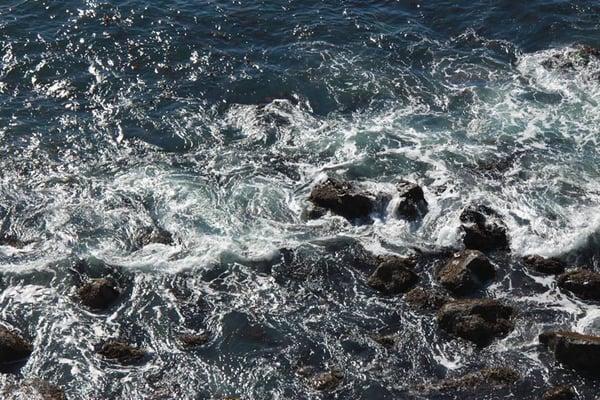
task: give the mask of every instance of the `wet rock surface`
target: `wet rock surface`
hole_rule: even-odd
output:
[[[364,219],[368,217],[375,209],[374,196],[366,192],[359,189],[355,184],[338,180],[333,178],[330,178],[325,181],[317,184],[312,190],[310,194],[309,200],[317,206],[328,210],[349,220]]]
[[[210,337],[207,333],[202,333],[200,334],[182,334],[177,337],[177,339],[181,347],[188,349],[193,348],[204,345],[209,341]]]
[[[413,221],[427,213],[428,202],[425,199],[423,189],[415,183],[414,183],[403,180],[396,185],[398,191],[399,201],[395,211],[397,217]]]
[[[447,393],[458,392],[475,392],[482,389],[491,390],[511,385],[518,381],[521,377],[519,373],[513,369],[504,367],[495,367],[493,368],[485,368],[478,371],[454,378],[449,378],[425,387],[426,391],[435,391]]]
[[[600,59],[600,49],[586,45],[578,45],[572,49],[565,52],[555,54],[542,62],[542,66],[550,70],[571,71],[579,68],[583,68],[590,64],[591,61]]]
[[[315,389],[319,391],[330,391],[334,390],[342,383],[344,376],[342,372],[336,369],[329,371],[320,373],[314,376],[311,381],[311,386]]]
[[[515,313],[514,309],[496,300],[488,299],[470,299],[466,300],[459,300],[448,302],[441,307],[437,314],[437,318],[440,328],[453,335],[470,341],[480,346],[487,346],[495,339],[503,337],[511,331],[514,327],[511,319]]]
[[[373,288],[385,294],[390,295],[400,294],[405,292],[415,285],[419,279],[417,275],[412,271],[413,265],[410,261],[402,259],[392,259],[380,263],[377,268],[368,279],[368,285]]]
[[[435,289],[431,288],[416,287],[405,294],[406,295],[402,298],[413,307],[423,310],[437,310],[450,300],[448,296]]]
[[[551,331],[540,334],[539,339],[540,343],[552,351],[557,361],[567,366],[586,373],[600,377],[600,336],[587,335],[574,332],[562,331]]]
[[[500,216],[496,211],[489,207],[484,205],[472,205],[465,208],[459,217],[462,223],[461,228],[464,234],[463,241],[466,248],[483,251],[500,250],[509,250],[509,243],[507,233],[507,229]]]
[[[542,274],[555,275],[561,274],[565,271],[565,267],[564,263],[560,260],[556,258],[547,258],[537,255],[527,255],[529,256],[524,256],[522,260],[526,267],[534,271]]]
[[[0,324],[0,362],[1,364],[17,362],[23,360],[30,356],[33,350],[33,345],[28,341],[14,331]]]
[[[92,279],[82,285],[78,290],[78,295],[82,304],[90,308],[99,310],[108,308],[119,299],[120,292],[117,287],[116,282],[110,278],[100,278],[96,279]]]
[[[600,273],[585,269],[575,269],[566,272],[558,277],[557,281],[560,288],[569,292],[583,299],[588,300],[600,301]]]
[[[135,238],[134,245],[134,249],[138,249],[151,244],[158,244],[171,245],[175,243],[173,236],[170,232],[163,228],[159,226],[152,226],[141,229],[137,234]]]
[[[456,254],[438,273],[438,277],[440,284],[453,293],[457,295],[465,295],[482,288],[495,277],[496,272],[494,267],[486,256],[482,252],[475,250],[467,250]]]
[[[142,363],[147,356],[146,352],[123,341],[117,340],[110,340],[100,345],[97,353],[107,360],[125,365],[130,365]]]
[[[576,400],[577,396],[571,387],[567,386],[557,386],[547,390],[542,396],[542,400]]]
[[[2,393],[2,398],[6,400],[68,400],[62,388],[54,385],[46,381],[37,378],[35,379],[28,379],[23,382],[9,385]]]

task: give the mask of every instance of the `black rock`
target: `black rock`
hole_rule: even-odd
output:
[[[541,256],[537,255],[530,255],[523,257],[523,261],[526,266],[531,269],[537,272],[544,274],[548,274],[553,275],[560,274],[564,272],[565,268],[564,264],[558,259],[554,258],[545,258]]]
[[[482,205],[470,206],[464,209],[460,216],[460,219],[462,223],[461,228],[464,233],[463,241],[466,248],[484,251],[493,250],[509,250],[509,244],[507,234],[507,230],[498,213],[486,206]]]
[[[554,354],[557,361],[567,366],[596,376],[600,376],[600,336],[587,335],[573,332],[559,331],[554,332],[548,332],[542,333],[539,337],[539,341],[550,349]]]
[[[546,391],[543,395],[542,400],[575,400],[576,396],[575,392],[570,387],[566,386],[556,386]]]
[[[114,340],[103,343],[97,353],[108,360],[117,362],[123,365],[127,365],[136,364],[142,362],[146,356],[146,352],[122,341]]]
[[[322,391],[330,391],[335,389],[342,381],[344,377],[340,371],[336,370],[331,370],[331,371],[318,374],[312,379],[312,387],[317,390]]]
[[[414,220],[427,213],[428,202],[426,202],[422,188],[417,184],[403,180],[396,185],[400,199],[397,207],[395,213],[399,218],[403,218],[409,220]]]
[[[421,287],[417,287],[404,294],[404,300],[413,306],[422,310],[437,310],[450,300],[448,297],[436,290],[431,288],[427,289]]]
[[[512,369],[503,367],[498,367],[494,368],[487,368],[458,377],[445,379],[426,388],[426,389],[446,392],[449,391],[453,392],[460,391],[460,392],[487,389],[496,389],[501,387],[510,386],[516,382],[521,378],[519,373]]]
[[[373,288],[385,294],[391,295],[404,293],[418,282],[418,277],[412,270],[412,263],[406,260],[398,258],[399,259],[382,262],[368,279],[368,285]]]
[[[325,208],[313,205],[310,205],[304,210],[302,214],[302,218],[305,220],[311,220],[318,219],[326,215],[327,211]]]
[[[83,304],[93,309],[106,309],[118,299],[120,293],[116,286],[115,282],[111,279],[105,278],[100,278],[98,279],[93,279],[87,282],[78,290],[78,294],[82,303]]]
[[[0,363],[10,363],[23,360],[29,357],[33,350],[32,344],[16,333],[1,325],[0,326]]]
[[[144,228],[135,238],[135,248],[141,248],[147,245],[152,244],[159,244],[170,245],[174,244],[174,240],[172,234],[163,228],[157,226],[153,226]]]
[[[438,272],[438,279],[443,286],[456,295],[465,295],[482,288],[495,277],[495,268],[484,254],[476,250],[466,250],[455,254],[453,258]]]
[[[582,299],[600,301],[600,273],[584,269],[577,269],[568,271],[558,277],[558,286],[562,289],[571,292]]]
[[[7,234],[5,234],[0,236],[0,246],[8,246],[20,249],[26,246],[32,242],[28,241],[24,241],[13,235]]]
[[[374,197],[368,193],[360,190],[352,184],[348,182],[343,182],[329,177],[325,182],[320,183],[314,187],[310,195],[309,200],[317,206],[331,211],[350,220],[367,218],[375,209]]]
[[[205,333],[201,334],[183,334],[178,337],[178,341],[183,348],[192,348],[200,346],[206,344],[209,340],[209,335]]]
[[[514,328],[511,319],[514,314],[514,310],[510,307],[503,304],[496,300],[488,299],[470,299],[468,300],[460,300],[449,302],[443,305],[437,314],[437,318],[439,326],[450,334],[457,336],[470,341],[482,347],[488,345],[496,338],[504,336]]]

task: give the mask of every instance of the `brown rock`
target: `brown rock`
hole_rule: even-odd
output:
[[[329,177],[325,182],[317,184],[313,189],[310,195],[309,200],[317,206],[331,211],[350,220],[366,218],[373,212],[375,207],[374,203],[373,196],[366,192],[360,190],[352,184],[348,182],[343,182]]]
[[[200,334],[183,334],[178,337],[178,340],[181,346],[185,348],[191,348],[200,346],[206,344],[209,340],[209,335],[205,333]]]
[[[592,374],[596,376],[600,376],[600,336],[585,335],[579,333],[563,331],[558,331],[554,332],[548,332],[542,333],[539,337],[539,341],[550,349],[554,354],[557,361],[571,368]]]
[[[66,395],[62,389],[50,383],[40,379],[28,379],[19,384],[11,385],[2,393],[2,399],[7,400],[66,400]]]
[[[0,363],[11,363],[25,359],[29,357],[33,350],[32,344],[16,333],[3,326],[0,325]]]
[[[501,367],[495,368],[486,368],[476,372],[467,374],[462,377],[445,379],[438,383],[430,386],[429,388],[438,391],[470,391],[482,388],[490,389],[508,386],[513,384],[520,379],[519,373],[512,369]]]
[[[576,400],[576,395],[571,387],[565,386],[556,386],[546,391],[543,395],[542,400]]]
[[[564,264],[558,259],[554,258],[545,258],[538,255],[529,255],[524,257],[523,256],[523,261],[526,266],[531,269],[537,272],[544,274],[548,274],[555,275],[560,274],[564,272],[565,268]]]
[[[465,295],[482,288],[491,280],[495,277],[495,268],[484,254],[476,250],[466,250],[457,254],[438,272],[438,279],[443,286],[456,295]]]
[[[505,250],[509,249],[509,245],[507,235],[507,230],[498,213],[487,206],[479,205],[477,206],[470,206],[464,209],[459,218],[463,224],[461,228],[464,233],[463,241],[466,248],[471,249],[484,251],[493,250]]]
[[[315,376],[312,381],[312,385],[316,390],[323,391],[331,391],[335,389],[341,383],[343,379],[343,375],[340,371],[336,370],[332,370],[330,371],[321,373]]]
[[[129,365],[139,363],[145,358],[146,354],[145,352],[124,342],[116,340],[111,340],[103,344],[98,352],[103,357],[108,360],[117,362],[124,365]]]
[[[397,191],[398,189],[400,199],[396,209],[395,213],[399,218],[403,218],[409,220],[414,220],[423,215],[427,212],[427,207],[428,205],[424,197],[423,189],[418,185],[414,183],[402,180],[397,185]]]
[[[574,270],[568,271],[558,277],[558,286],[562,289],[570,292],[583,299],[600,301],[600,273],[584,269],[576,269]]]
[[[449,301],[449,298],[441,293],[440,293],[434,289],[425,289],[421,287],[416,287],[404,295],[404,300],[413,306],[420,309],[425,310],[437,310],[442,307],[445,303]]]
[[[115,282],[112,279],[104,278],[94,279],[87,282],[78,290],[78,294],[82,303],[88,307],[95,309],[105,309],[115,302],[119,296],[120,293],[116,286]]]
[[[385,294],[392,295],[403,293],[415,285],[418,281],[417,275],[411,270],[412,264],[408,261],[400,259],[393,261],[388,261],[381,263],[369,278],[368,283],[369,286]]]

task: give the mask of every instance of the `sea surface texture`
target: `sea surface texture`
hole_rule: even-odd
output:
[[[36,378],[63,390],[67,399],[371,399],[538,399],[553,385],[569,385],[582,400],[598,398],[600,380],[558,362],[551,351],[539,344],[538,334],[551,329],[600,335],[600,304],[558,288],[556,276],[535,273],[520,261],[526,254],[560,258],[567,266],[600,271],[600,51],[600,2],[593,0],[456,0],[452,1],[176,0],[0,0],[0,324],[31,342],[32,353],[18,364],[3,365],[0,384],[5,399]],[[386,254],[417,258],[418,286],[453,297],[492,298],[514,307],[513,330],[481,347],[441,329],[434,312],[409,305],[402,294],[384,294],[369,285],[369,259]],[[436,274],[448,254],[464,248],[460,212],[473,203],[493,208],[506,228],[510,249],[487,253],[497,272],[492,282],[465,296],[452,296],[441,287]],[[328,212],[310,219],[310,190],[328,177],[350,182],[368,193],[389,194],[381,209],[359,222]],[[415,182],[424,190],[427,210],[411,222],[395,215],[398,182]],[[120,294],[106,309],[91,308],[82,303],[80,287],[92,279],[109,277]],[[520,377],[510,384],[474,383],[458,389],[447,380],[497,366],[514,370]],[[144,359],[123,363],[102,356],[101,345],[114,338],[144,351]],[[194,346],[182,342],[182,335],[196,335]]]

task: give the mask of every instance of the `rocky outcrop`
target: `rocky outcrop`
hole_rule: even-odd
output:
[[[546,69],[553,70],[571,71],[588,66],[593,59],[600,60],[600,49],[585,45],[578,45],[576,47],[563,52],[553,54],[553,55],[541,63]]]
[[[453,258],[438,272],[438,278],[441,284],[448,290],[457,295],[465,295],[482,288],[495,277],[495,268],[484,254],[476,250],[467,250],[455,254]]]
[[[542,274],[555,275],[562,274],[565,270],[565,266],[559,259],[555,258],[545,258],[541,256],[537,255],[528,255],[524,256],[522,260],[527,268]]]
[[[599,273],[585,269],[576,269],[574,270],[568,271],[558,277],[558,286],[562,289],[568,291],[581,298],[587,300],[591,300],[600,301],[600,273]]]
[[[402,180],[396,186],[399,196],[399,201],[395,210],[396,216],[410,221],[415,220],[427,213],[428,202],[426,202],[422,188],[418,185],[414,183]]]
[[[0,325],[0,363],[10,363],[23,360],[29,357],[33,350],[33,345],[21,336],[4,326]]]
[[[117,362],[123,365],[129,365],[141,363],[145,359],[146,355],[145,351],[119,340],[110,340],[110,341],[103,343],[97,352],[106,359],[110,361]]]
[[[330,178],[325,181],[316,185],[313,189],[310,195],[309,200],[317,206],[328,210],[349,220],[362,219],[366,218],[375,210],[374,196],[357,188],[356,186],[349,182],[345,182]]]
[[[542,400],[576,400],[576,395],[572,388],[567,386],[556,386],[546,391],[542,396]]]
[[[430,385],[424,389],[428,391],[433,390],[443,392],[470,391],[483,389],[491,389],[508,386],[512,385],[521,378],[519,373],[512,369],[501,367],[495,368],[487,368],[455,378],[451,378],[445,379],[440,382]]]
[[[67,400],[66,395],[62,389],[46,381],[39,379],[28,379],[18,384],[12,384],[3,391],[2,395],[2,399],[7,400]]]
[[[496,300],[488,299],[470,299],[468,300],[460,300],[449,302],[443,305],[437,314],[438,325],[447,332],[453,335],[470,341],[480,346],[484,346],[488,345],[495,339],[504,336],[514,328],[511,319],[515,313],[512,308],[503,304]]]
[[[415,285],[418,281],[418,276],[412,270],[413,264],[407,260],[397,258],[380,263],[368,280],[368,285],[373,288],[385,294],[390,295],[400,294],[405,292]]]
[[[539,337],[539,341],[553,352],[555,357],[558,362],[574,369],[598,376],[600,376],[600,336],[587,335],[574,332],[560,331],[542,333]]]
[[[152,244],[159,244],[170,245],[174,244],[174,240],[172,234],[168,231],[158,226],[150,226],[142,229],[136,236],[134,240],[136,249],[141,248],[147,245]]]
[[[188,349],[204,345],[209,341],[209,335],[205,333],[200,334],[183,334],[178,336],[178,341],[181,347]]]
[[[509,245],[506,227],[498,213],[489,207],[482,205],[473,205],[464,209],[460,216],[460,220],[462,223],[461,228],[464,234],[463,239],[464,244],[467,249],[471,249],[484,251],[495,250],[509,250]]]
[[[320,373],[313,377],[311,385],[314,389],[321,391],[329,391],[333,390],[338,387],[343,380],[344,377],[341,371],[335,369],[327,372]]]
[[[412,306],[422,310],[437,310],[450,300],[449,298],[442,293],[434,289],[430,288],[426,289],[421,287],[418,287],[411,290],[404,295],[404,300]]]
[[[91,279],[78,289],[78,294],[82,304],[93,309],[106,309],[116,301],[120,294],[115,282],[111,279],[107,278]]]

